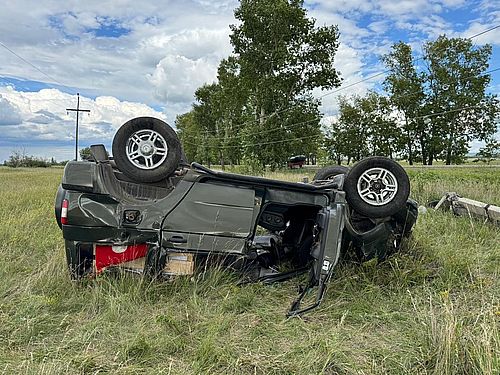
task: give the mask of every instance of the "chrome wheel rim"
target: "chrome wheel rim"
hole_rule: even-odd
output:
[[[372,168],[365,171],[359,178],[357,184],[357,191],[362,200],[371,205],[376,206],[384,205],[393,200],[397,193],[398,189],[398,185],[397,180],[393,173],[384,168]]]
[[[162,135],[155,131],[150,129],[143,129],[132,134],[127,141],[126,148],[126,154],[129,161],[137,168],[145,170],[149,170],[159,167],[165,160],[168,153],[168,148],[167,143]]]

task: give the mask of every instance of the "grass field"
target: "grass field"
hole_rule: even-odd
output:
[[[66,270],[62,237],[53,217],[53,200],[63,169],[0,169],[0,372],[8,374],[88,374],[107,373],[130,374],[480,374],[499,374],[500,370],[500,230],[490,225],[440,212],[429,212],[419,218],[412,240],[402,252],[377,265],[373,261],[364,264],[346,263],[339,265],[322,307],[302,318],[285,319],[284,314],[297,293],[298,279],[274,286],[253,285],[234,286],[234,275],[214,271],[169,283],[148,283],[137,278],[103,276],[83,284],[70,283]],[[410,170],[413,197],[422,202],[438,198],[446,191],[455,191],[465,196],[500,205],[500,168],[453,168],[442,170]],[[313,170],[273,173],[270,177],[297,180],[305,174],[312,178]]]

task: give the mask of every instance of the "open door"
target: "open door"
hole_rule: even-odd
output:
[[[317,216],[318,236],[312,249],[311,254],[314,260],[310,274],[309,282],[307,286],[292,305],[287,315],[292,316],[299,315],[318,307],[322,300],[328,283],[332,276],[334,268],[339,260],[341,249],[346,207],[345,193],[340,191],[335,193],[335,198],[331,205],[322,209]],[[312,287],[317,287],[316,301],[311,305],[301,309],[301,303],[304,297]]]

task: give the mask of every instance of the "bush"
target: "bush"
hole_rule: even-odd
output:
[[[53,164],[51,162],[45,159],[33,156],[29,156],[24,152],[17,151],[13,151],[12,155],[9,156],[9,160],[4,162],[4,165],[15,168],[20,167],[29,167],[33,168],[38,167],[42,167],[44,168],[49,167]]]

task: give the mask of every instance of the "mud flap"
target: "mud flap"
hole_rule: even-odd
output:
[[[342,235],[344,227],[346,201],[344,192],[337,192],[333,203],[328,207],[324,208],[319,212],[316,220],[318,232],[311,254],[314,260],[310,272],[309,280],[307,285],[292,305],[287,315],[288,317],[302,314],[318,307],[321,303],[326,291],[327,285],[333,274],[333,270],[339,259],[342,242]],[[309,306],[301,308],[301,303],[303,299],[314,287],[317,287],[315,302]]]
[[[152,246],[149,250],[146,255],[144,274],[154,279],[160,277],[164,268],[166,264],[167,258],[167,249],[162,247],[156,246]]]

